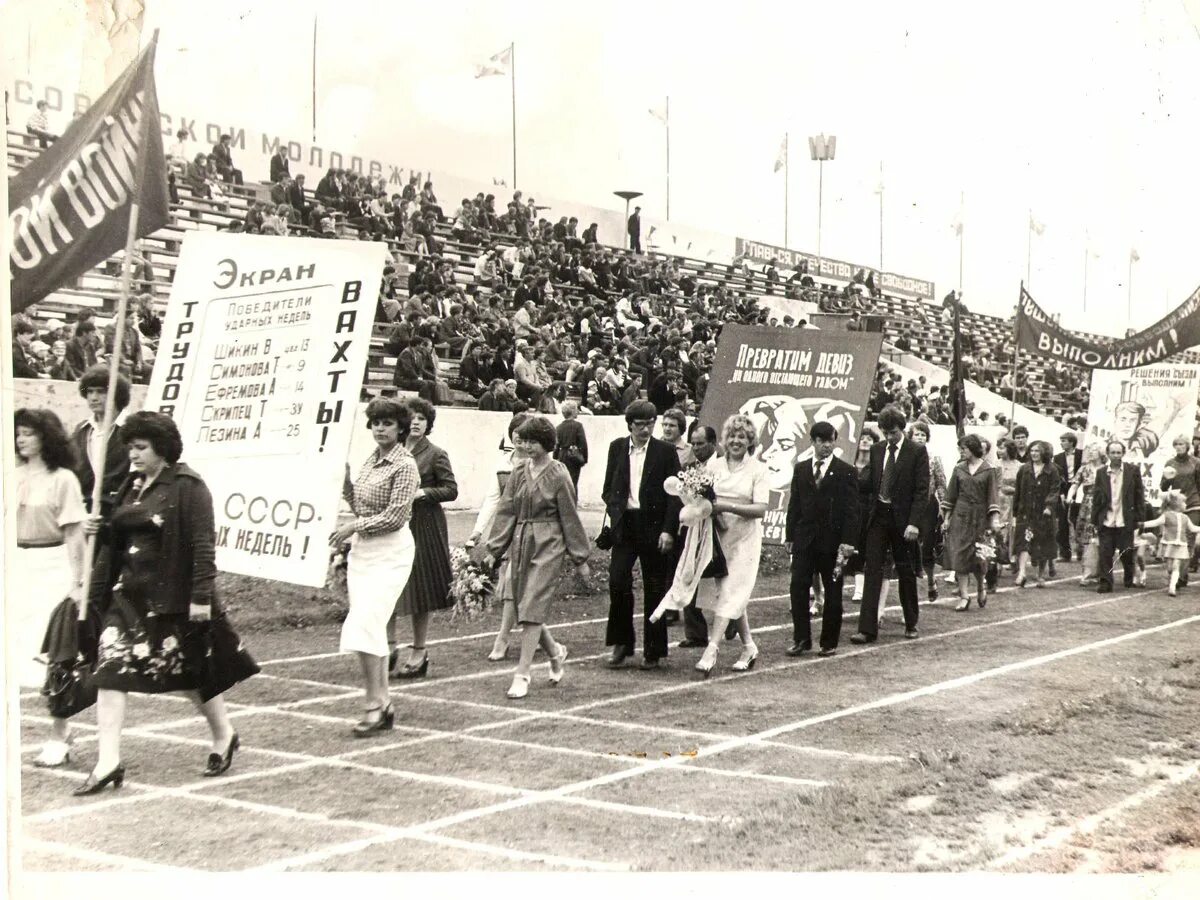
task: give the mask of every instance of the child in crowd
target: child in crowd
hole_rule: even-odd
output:
[[[1184,512],[1185,494],[1173,489],[1162,493],[1162,516],[1142,523],[1141,530],[1162,527],[1160,546],[1162,556],[1167,562],[1169,575],[1168,594],[1173,597],[1177,596],[1177,586],[1183,566],[1188,562],[1188,534],[1200,534],[1200,526],[1193,525]],[[1143,543],[1141,534],[1138,543],[1138,583],[1144,585],[1144,561],[1142,551]]]

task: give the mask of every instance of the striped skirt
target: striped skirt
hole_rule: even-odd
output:
[[[440,504],[419,499],[414,505],[410,525],[416,547],[416,553],[411,575],[396,608],[396,615],[405,616],[450,608],[454,604],[449,595],[451,576],[447,525],[445,516]]]

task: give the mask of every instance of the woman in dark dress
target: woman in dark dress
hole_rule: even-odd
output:
[[[430,612],[454,606],[449,591],[451,576],[447,523],[441,504],[455,500],[458,495],[458,487],[447,453],[427,439],[436,418],[436,408],[425,400],[412,398],[406,404],[413,418],[406,446],[416,462],[420,473],[420,486],[415,495],[410,526],[416,546],[416,555],[411,575],[389,624],[389,643],[395,648],[395,619],[399,616],[411,616],[413,637],[409,657],[393,674],[399,678],[418,678],[427,675],[429,659],[425,646]]]
[[[1044,441],[1033,441],[1029,447],[1029,460],[1021,466],[1017,474],[1013,506],[1015,520],[1014,551],[1018,558],[1017,587],[1024,587],[1027,579],[1027,567],[1031,562],[1037,566],[1037,587],[1044,587],[1045,568],[1057,556],[1056,517],[1059,501],[1060,477],[1052,461],[1051,447]]]
[[[203,776],[221,775],[229,768],[239,743],[225,707],[222,692],[260,671],[221,610],[214,591],[215,574],[213,498],[201,477],[179,460],[183,448],[180,434],[172,419],[158,413],[139,412],[130,416],[120,432],[129,452],[131,474],[117,493],[114,510],[104,530],[106,564],[97,566],[90,588],[90,602],[105,609],[95,672],[99,732],[97,765],[74,795],[96,794],[110,783],[120,788],[126,771],[119,751],[127,693],[185,692],[207,721],[213,738]],[[89,532],[101,529],[99,515],[89,518]]]

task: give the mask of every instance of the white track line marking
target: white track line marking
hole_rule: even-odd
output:
[[[275,665],[322,660],[348,654],[334,652],[322,653],[257,661],[260,666]],[[426,641],[427,646],[433,646],[479,640],[487,638],[495,638],[497,631],[494,629],[489,631],[438,639],[431,639]],[[554,629],[562,629],[607,623],[607,616],[552,624]],[[750,603],[771,601],[790,598],[790,594],[776,594],[751,598]],[[893,610],[900,607],[888,607]]]
[[[82,848],[42,839],[24,838],[20,845],[22,850],[31,850],[64,856],[82,861],[121,867],[127,870],[154,872],[197,873],[201,870],[155,863],[135,858]]]
[[[417,833],[405,836],[409,839],[460,849],[500,856],[516,861],[527,862],[537,862],[565,868],[601,871],[624,872],[631,868],[625,863],[609,863],[517,850],[453,838],[443,835]]]
[[[829,787],[829,781],[775,775],[762,773],[739,771],[690,764],[677,769],[683,772],[696,772],[724,776],[734,776],[754,780],[759,780],[795,786],[812,787]]]
[[[912,690],[890,695],[867,703],[771,728],[745,737],[735,738],[721,744],[700,748],[695,757],[678,756],[659,760],[642,767],[599,776],[546,792],[557,797],[605,786],[662,769],[685,766],[693,759],[701,759],[750,745],[761,739],[776,737],[819,724],[905,703],[917,699],[975,684],[981,681],[1028,669],[1164,631],[1200,622],[1200,614],[1078,646],[1069,649],[1022,660]],[[450,816],[421,826],[423,830],[437,830],[545,801],[521,798]]]
[[[1165,779],[1156,780],[1145,788],[1094,814],[1080,820],[1074,824],[1053,829],[1043,838],[1021,847],[1015,848],[1002,856],[988,862],[988,868],[1001,868],[1024,860],[1037,854],[1057,848],[1078,833],[1090,833],[1109,820],[1163,793],[1169,788],[1186,782],[1200,774],[1200,761],[1167,775]]]

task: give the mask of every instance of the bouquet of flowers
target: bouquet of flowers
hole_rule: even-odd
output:
[[[684,506],[680,519],[682,525],[694,525],[712,515],[712,502],[715,498],[714,484],[715,478],[713,472],[704,466],[692,466],[664,481],[664,491],[670,495],[679,496]]]
[[[474,562],[466,549],[457,547],[451,550],[451,573],[452,577],[449,594],[454,601],[450,616],[452,622],[461,620],[472,621],[489,610],[490,602],[495,590],[495,583],[491,572]]]
[[[841,579],[844,566],[856,554],[856,550],[851,546],[843,544],[839,546],[836,560],[832,575],[834,581]]]
[[[327,582],[328,586],[339,589],[343,591],[347,590],[348,556],[351,546],[349,541],[330,547],[330,561]]]
[[[997,557],[997,546],[995,536],[989,531],[985,531],[980,538],[975,544],[975,554],[981,565],[986,570],[989,566]]]

